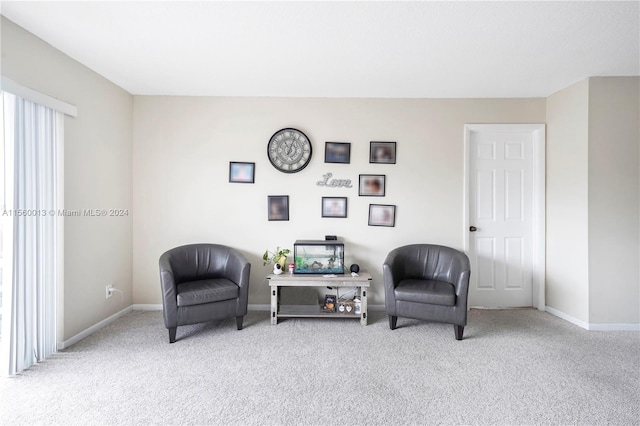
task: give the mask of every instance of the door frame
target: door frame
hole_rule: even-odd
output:
[[[532,184],[533,206],[532,219],[533,223],[532,236],[533,240],[532,255],[532,301],[533,307],[544,311],[546,307],[545,295],[546,253],[545,233],[546,227],[545,222],[546,178],[546,124],[464,124],[464,178],[463,201],[463,245],[465,253],[469,253],[470,247],[470,204],[469,200],[470,192],[470,152],[471,134],[475,132],[530,132],[532,136],[533,169]]]

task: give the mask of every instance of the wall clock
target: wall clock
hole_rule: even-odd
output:
[[[299,130],[291,128],[287,128],[277,131],[271,138],[268,144],[267,153],[270,161],[275,168],[280,171],[286,173],[295,173],[305,168],[308,164],[311,158],[312,152],[312,147],[310,141],[306,135]]]

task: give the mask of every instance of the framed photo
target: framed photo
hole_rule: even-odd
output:
[[[386,178],[385,175],[381,175],[361,174],[359,177],[359,196],[385,196],[385,182]]]
[[[347,217],[347,197],[322,197],[322,217],[345,218]]]
[[[350,163],[350,143],[332,142],[325,142],[325,163]]]
[[[268,196],[268,221],[289,221],[289,195],[280,195],[278,196]]]
[[[396,164],[396,142],[384,142],[370,141],[370,157],[369,162],[371,163]]]
[[[378,226],[395,227],[395,213],[396,205],[369,204],[369,213],[368,226]]]
[[[251,162],[229,162],[229,182],[234,183],[254,183],[255,173],[255,163]]]

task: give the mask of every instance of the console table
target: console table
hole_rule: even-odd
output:
[[[301,274],[283,273],[278,275],[274,274],[268,274],[267,279],[271,288],[271,324],[276,326],[278,318],[306,317],[311,318],[359,318],[362,325],[367,325],[367,293],[372,279],[370,274],[365,271],[360,271],[358,275],[354,277],[349,274],[341,274],[333,276],[328,276],[309,274]],[[343,312],[323,312],[321,304],[311,305],[279,305],[279,288],[284,287],[328,287],[340,288],[345,287],[357,288],[356,295],[361,301],[361,308],[359,314]]]

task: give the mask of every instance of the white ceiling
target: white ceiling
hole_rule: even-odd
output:
[[[1,1],[1,14],[131,93],[145,95],[332,97],[455,98],[464,97],[545,97],[589,76],[640,75],[640,2],[456,2],[365,2],[269,2],[177,2],[140,1],[19,2]]]

